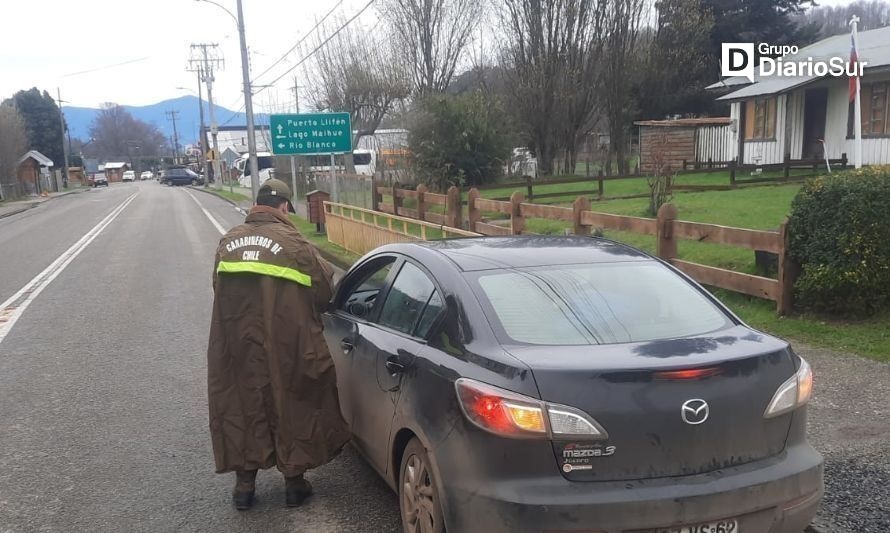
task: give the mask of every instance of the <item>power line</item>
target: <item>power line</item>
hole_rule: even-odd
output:
[[[357,13],[343,24],[337,30],[294,65],[272,81],[254,93],[255,95],[278,82],[285,76],[292,72],[304,63],[331,40],[336,36],[351,23],[368,9],[376,0],[369,0],[367,4]]]
[[[312,33],[316,31],[335,10],[342,4],[344,0],[339,0],[324,16],[320,21],[319,21],[301,38],[286,52],[277,60],[273,63],[261,73],[254,78],[254,82],[263,76],[284,60],[306,40]]]
[[[129,60],[122,62],[104,66],[86,70],[82,71],[75,72],[63,75],[62,78],[78,75],[86,74],[121,66],[144,61],[151,58],[151,56],[146,56],[140,58]]]
[[[245,108],[245,104],[242,104],[238,111],[234,112],[226,121],[221,124],[220,125],[220,126],[224,126],[228,124],[234,120],[237,116],[243,112]]]

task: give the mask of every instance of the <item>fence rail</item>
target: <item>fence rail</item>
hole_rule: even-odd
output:
[[[656,255],[670,263],[701,283],[775,301],[780,315],[792,311],[791,289],[797,276],[797,266],[792,262],[788,253],[787,228],[784,222],[778,232],[757,230],[678,220],[676,207],[669,203],[661,207],[655,219],[589,211],[590,201],[583,197],[578,197],[571,208],[526,203],[521,192],[515,192],[509,201],[482,199],[477,189],[471,189],[468,198],[468,211],[469,229],[484,235],[514,235],[525,234],[525,218],[530,217],[573,222],[574,234],[590,234],[592,228],[636,233],[656,236]],[[773,279],[678,259],[678,241],[684,239],[775,253],[779,259],[779,279]],[[509,214],[509,219],[497,224],[483,217],[485,213]]]
[[[329,241],[356,254],[362,255],[384,244],[460,236],[478,236],[478,234],[461,229],[391,214],[334,202],[324,202],[325,210],[325,223]]]
[[[423,184],[413,191],[393,186],[375,187],[373,198],[376,209],[365,209],[325,202],[330,241],[356,253],[364,253],[383,243],[443,237],[451,235],[487,235],[498,236],[527,234],[526,217],[570,222],[573,234],[588,235],[595,229],[619,231],[656,236],[656,255],[701,283],[775,301],[778,313],[785,314],[792,310],[792,288],[800,269],[789,257],[787,227],[784,222],[778,231],[765,231],[678,220],[676,207],[670,203],[661,207],[656,218],[627,216],[591,211],[591,201],[583,196],[576,197],[571,207],[537,204],[527,201],[523,192],[515,191],[508,200],[482,198],[477,187],[467,193],[465,220],[459,188],[451,187],[446,194],[430,193]],[[687,261],[678,257],[678,241],[684,239],[772,253],[778,256],[778,280]],[[429,210],[430,205],[443,206],[442,213]],[[403,206],[405,200],[412,201],[412,207]]]

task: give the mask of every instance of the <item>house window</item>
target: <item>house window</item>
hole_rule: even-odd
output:
[[[745,139],[753,141],[771,140],[775,140],[776,113],[777,101],[775,97],[770,98],[756,99],[745,102]]]
[[[860,94],[862,125],[862,137],[890,135],[890,82],[880,82],[882,83],[865,84],[861,86]],[[848,138],[854,138],[854,103],[850,102],[848,110]]]

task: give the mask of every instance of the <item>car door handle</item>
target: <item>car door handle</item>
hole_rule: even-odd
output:
[[[344,339],[340,341],[340,346],[344,353],[347,354],[354,349],[354,344],[348,339]]]
[[[390,356],[385,362],[385,366],[389,373],[394,376],[402,373],[406,370],[406,365],[399,361],[396,356]]]

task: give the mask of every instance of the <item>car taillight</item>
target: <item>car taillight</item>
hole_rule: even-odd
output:
[[[486,384],[465,378],[457,379],[455,386],[460,406],[467,419],[482,429],[497,435],[516,438],[582,438],[599,440],[608,438],[606,431],[594,420],[583,411],[567,406],[545,402]]]
[[[782,415],[806,404],[809,400],[812,392],[813,384],[813,373],[811,367],[804,359],[800,358],[800,366],[793,376],[792,376],[781,385],[770,402],[764,414],[764,418],[770,418]]]

